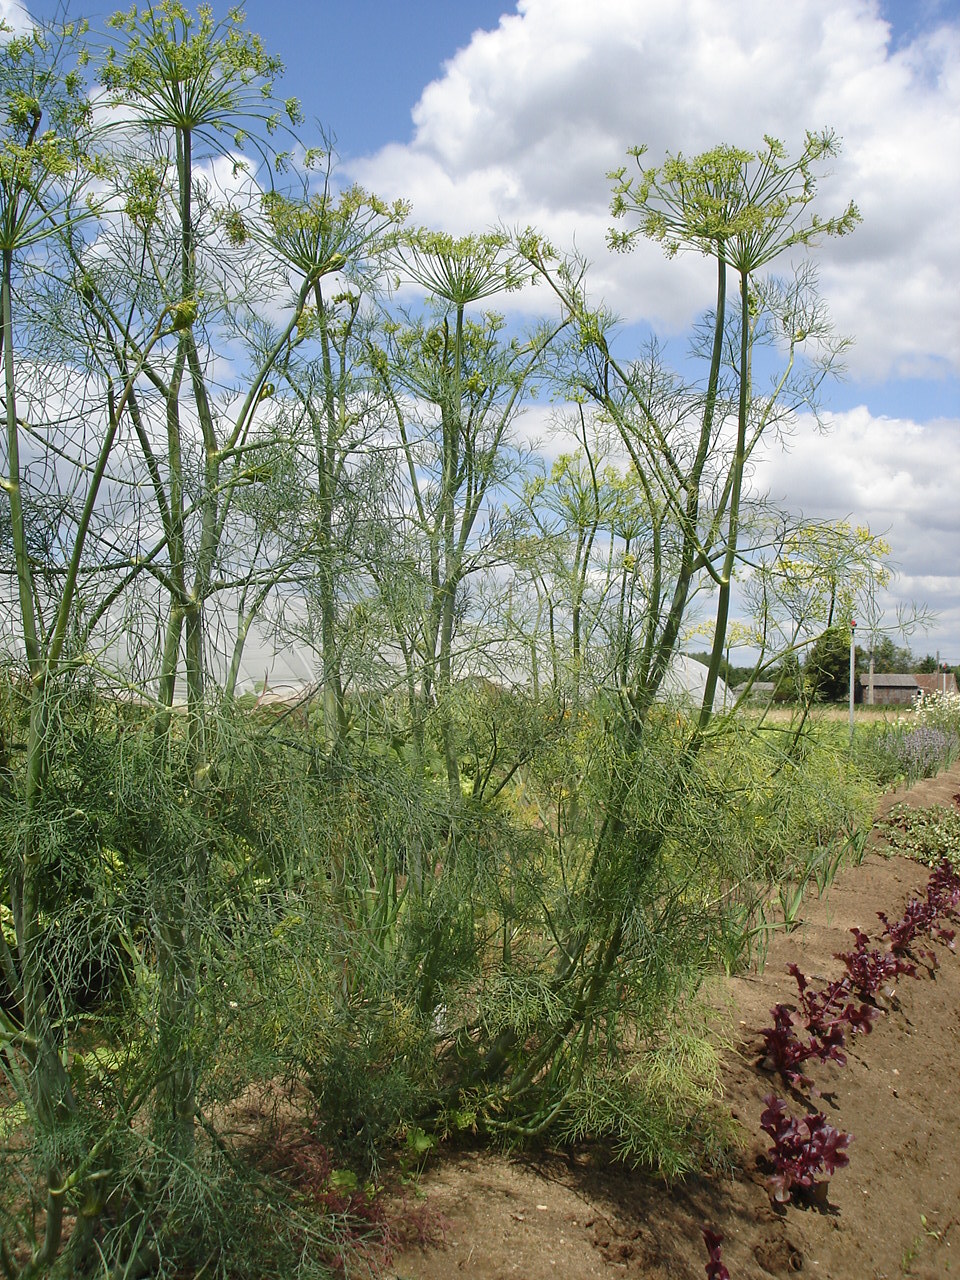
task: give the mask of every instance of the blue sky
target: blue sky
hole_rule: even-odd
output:
[[[594,287],[628,321],[678,340],[710,295],[697,262],[665,263],[655,248],[612,261],[604,248],[609,190],[604,176],[634,143],[693,153],[723,140],[756,146],[767,131],[796,146],[804,128],[837,127],[845,149],[823,193],[837,207],[854,197],[865,216],[858,233],[821,251],[821,286],[840,331],[854,335],[847,380],[831,386],[825,398],[833,429],[823,438],[801,422],[789,453],[773,450],[756,477],[779,501],[810,516],[851,519],[887,536],[902,574],[887,604],[918,598],[939,612],[939,623],[912,644],[960,658],[960,293],[956,287],[960,230],[960,0],[796,0],[772,7],[764,0],[559,0],[332,0],[326,3],[248,0],[247,23],[288,66],[283,91],[301,98],[308,121],[318,120],[337,136],[343,174],[386,196],[412,199],[414,220],[461,233],[498,223],[537,224],[564,248],[574,243],[592,259]],[[107,14],[114,6],[71,5],[71,16]],[[57,7],[46,1],[29,6],[37,17],[49,17]]]
[[[344,158],[369,153],[392,141],[405,140],[412,134],[411,111],[425,85],[441,73],[442,64],[468,43],[475,29],[496,27],[501,15],[516,7],[499,0],[249,0],[242,4],[249,28],[263,37],[267,50],[281,57],[286,67],[285,88],[302,100],[309,121],[315,119],[335,133]],[[85,16],[95,22],[128,5],[70,1],[70,16]],[[61,12],[61,0],[19,0],[34,18],[48,19]],[[212,5],[218,16],[231,7],[220,0]]]

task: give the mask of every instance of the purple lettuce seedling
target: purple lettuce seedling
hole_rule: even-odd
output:
[[[924,902],[914,897],[906,905],[903,916],[892,923],[884,912],[877,912],[878,917],[884,925],[883,936],[889,938],[891,951],[897,954],[908,952],[918,935],[930,932],[935,918],[936,912],[929,902]]]
[[[811,1080],[799,1070],[800,1064],[816,1055],[817,1047],[810,1042],[802,1043],[794,1033],[795,1015],[785,1004],[777,1004],[770,1010],[774,1025],[761,1031],[764,1048],[764,1056],[785,1082],[794,1087],[812,1084]]]
[[[934,920],[941,915],[960,923],[960,877],[949,862],[945,859],[931,873],[926,889],[927,903],[933,913]],[[937,939],[954,951],[955,931],[940,925],[934,925],[933,932]]]
[[[773,1025],[761,1032],[764,1048],[763,1056],[788,1084],[794,1087],[810,1085],[811,1081],[799,1068],[803,1062],[813,1059],[824,1062],[832,1060],[844,1066],[845,1027],[853,1033],[870,1031],[876,1011],[865,1005],[858,1005],[849,999],[851,984],[848,978],[837,980],[820,989],[811,987],[807,978],[794,963],[787,967],[798,985],[800,1012],[796,1013],[785,1004],[777,1004],[771,1011]],[[809,1036],[804,1042],[797,1034],[796,1028],[802,1024]]]
[[[932,871],[927,887],[928,900],[935,900],[939,910],[943,913],[954,916],[960,905],[960,875],[947,859],[943,859],[939,865]]]
[[[891,923],[885,913],[877,912],[884,926],[884,936],[889,937],[891,952],[900,953],[908,952],[918,935],[932,935],[953,949],[955,934],[953,930],[938,924],[938,917],[945,916],[954,920],[960,919],[957,908],[960,904],[960,877],[948,861],[944,859],[930,875],[924,898],[914,897],[906,905],[903,916],[897,921]]]
[[[708,1255],[708,1261],[706,1265],[706,1280],[730,1280],[729,1272],[722,1260],[721,1253],[721,1246],[724,1238],[722,1234],[715,1232],[705,1225],[701,1230]]]
[[[787,1111],[785,1102],[771,1093],[764,1098],[766,1108],[761,1117],[761,1126],[775,1142],[768,1154],[774,1166],[774,1175],[767,1181],[774,1198],[779,1204],[788,1202],[795,1187],[809,1191],[828,1182],[836,1170],[850,1162],[846,1150],[853,1136],[831,1126],[821,1112],[812,1112],[801,1118],[791,1117]]]
[[[853,950],[835,955],[846,967],[849,986],[863,999],[873,999],[880,992],[894,987],[898,975],[916,976],[915,966],[904,960],[896,953],[868,947],[870,936],[857,928],[851,928],[856,944]],[[854,1024],[853,1018],[848,1016],[852,1028]],[[867,1010],[867,1006],[861,1006],[861,1011]],[[871,1011],[871,1018],[875,1016],[875,1011]],[[870,1030],[869,1024],[862,1029]]]
[[[875,1012],[863,1004],[858,1007],[850,998],[852,986],[849,976],[829,982],[826,987],[817,989],[810,986],[806,977],[794,963],[787,967],[797,982],[800,1002],[808,1032],[822,1043],[821,1061],[837,1056],[829,1050],[832,1045],[840,1047],[843,1043],[842,1027],[845,1023],[853,1033],[871,1031]],[[838,1039],[838,1027],[842,1031]]]

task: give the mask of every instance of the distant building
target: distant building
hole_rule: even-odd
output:
[[[746,694],[749,701],[768,701],[775,693],[777,686],[775,681],[758,681],[749,686],[749,694],[747,682],[742,683],[733,689],[734,698],[739,699]]]
[[[866,674],[859,677],[863,703],[878,705],[913,705],[922,691],[930,693],[939,690],[954,693],[958,691],[956,678],[953,672],[943,673],[874,673],[872,680],[872,701],[870,695],[871,678]]]

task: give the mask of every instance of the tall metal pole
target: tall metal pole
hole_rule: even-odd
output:
[[[854,733],[855,674],[855,641],[856,621],[851,619],[850,626],[851,631],[850,638],[849,677],[849,729],[850,745],[852,748]]]

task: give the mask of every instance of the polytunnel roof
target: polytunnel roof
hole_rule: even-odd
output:
[[[685,654],[677,653],[672,659],[661,688],[661,697],[665,699],[678,699],[691,703],[697,707],[702,706],[708,669],[702,662]],[[725,682],[718,678],[713,707],[717,710],[732,706],[735,700],[733,693]]]

